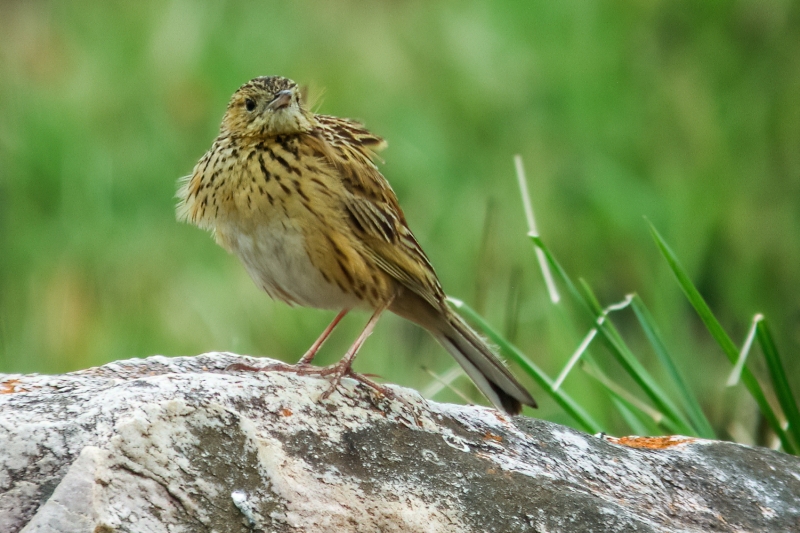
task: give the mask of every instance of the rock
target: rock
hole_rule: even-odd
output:
[[[327,401],[316,401],[328,382],[287,373],[225,372],[230,363],[265,364],[270,361],[216,352],[196,357],[136,359],[60,376],[0,375],[0,532],[118,532],[413,532],[800,531],[800,460],[781,453],[729,443],[685,438],[643,439],[607,439],[531,418],[508,416],[489,408],[439,404],[423,400],[413,391],[393,387],[398,399],[390,400],[348,379]]]

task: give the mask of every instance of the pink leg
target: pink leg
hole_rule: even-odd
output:
[[[349,311],[349,308],[341,311],[327,327],[302,357],[295,366],[284,363],[276,363],[260,368],[242,364],[231,364],[226,370],[265,371],[273,371],[275,370],[296,372],[301,375],[312,373],[310,364],[318,351],[336,326]]]
[[[342,318],[348,313],[349,309],[345,309],[340,312],[326,328],[319,337],[312,345],[297,363],[297,366],[302,366],[309,365],[315,356],[317,352]]]
[[[356,375],[352,371],[351,366],[358,352],[365,341],[371,334],[382,312],[391,304],[391,299],[376,310],[366,325],[364,329],[355,341],[342,359],[331,368],[333,376],[330,388],[322,394],[321,399],[325,399],[335,390],[341,379],[345,375]],[[373,386],[372,381],[368,385]],[[383,388],[378,387],[380,391]]]
[[[310,363],[318,350],[341,319],[347,314],[348,310],[344,310],[339,313],[295,366],[283,363],[274,363],[261,368],[240,364],[229,365],[228,370],[263,371],[274,371],[293,372],[299,375],[316,375],[322,377],[330,377],[330,387],[321,395],[320,399],[325,399],[333,393],[344,376],[349,376],[358,381],[390,398],[396,397],[393,393],[369,379],[352,371],[351,366],[358,352],[365,341],[371,334],[382,312],[388,308],[392,301],[391,299],[375,311],[363,330],[342,359],[336,364],[322,368],[311,367]]]

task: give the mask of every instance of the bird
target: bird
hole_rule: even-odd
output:
[[[278,76],[263,76],[252,79],[238,88],[230,99],[216,138],[189,175],[179,180],[177,218],[211,232],[219,245],[239,258],[255,284],[272,298],[291,305],[338,311],[336,317],[295,365],[281,364],[260,368],[238,365],[241,370],[286,370],[329,377],[332,386],[321,396],[326,398],[346,375],[386,393],[383,388],[351,369],[354,358],[386,309],[425,328],[450,353],[495,408],[518,415],[524,405],[537,407],[531,395],[512,375],[485,340],[448,306],[445,293],[429,260],[409,227],[396,195],[376,164],[377,154],[387,146],[386,141],[355,121],[314,112],[307,103],[302,89],[293,80]],[[339,362],[324,369],[310,366],[314,356],[338,323],[352,308],[373,311],[364,329]]]

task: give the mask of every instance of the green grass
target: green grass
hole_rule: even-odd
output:
[[[127,357],[194,354],[216,349],[297,359],[331,318],[331,313],[285,307],[260,294],[239,265],[200,230],[174,222],[174,186],[210,145],[231,92],[256,75],[283,74],[325,93],[319,111],[359,119],[390,141],[382,167],[449,294],[458,295],[547,376],[557,376],[604,306],[637,293],[628,308],[612,313],[613,327],[601,326],[588,352],[562,386],[561,400],[543,393],[546,384],[529,381],[542,407],[531,415],[615,433],[630,431],[631,421],[648,430],[689,427],[699,433],[730,437],[732,424],[743,427],[752,443],[770,444],[760,408],[745,386],[723,387],[732,366],[675,284],[673,271],[654,247],[642,215],[660,230],[732,343],[744,340],[753,314],[760,311],[770,325],[758,328],[756,344],[781,354],[782,370],[769,355],[747,360],[773,409],[792,417],[784,392],[799,389],[800,312],[800,218],[796,207],[800,191],[800,7],[794,2],[485,2],[331,2],[126,3],[91,0],[80,2],[6,2],[0,8],[0,372],[62,372]],[[423,367],[442,376],[454,363],[425,332],[392,316],[385,318],[358,358],[356,369],[421,389],[433,380]],[[587,303],[554,306],[531,257],[511,159],[516,152],[525,160],[541,233],[566,271],[575,274],[575,294]],[[368,317],[358,313],[348,317],[319,356],[322,364],[341,356]],[[653,421],[624,391],[668,397],[663,421]],[[586,407],[585,426],[577,423],[564,398]],[[478,402],[481,398],[462,377],[452,384]],[[460,402],[458,395],[442,390],[435,399]],[[691,406],[680,399],[693,390]]]
[[[786,416],[791,417],[790,431],[786,432],[779,418],[779,413],[771,406],[766,397],[762,386],[747,366],[741,367],[741,378],[750,394],[757,404],[760,412],[780,441],[784,450],[790,453],[797,454],[800,450],[800,424],[796,424],[798,409],[786,377],[784,369],[765,321],[762,320],[758,332],[758,341],[765,355],[774,389],[784,409]],[[740,353],[688,276],[674,253],[655,228],[651,224],[651,231],[661,252],[667,260],[681,288],[693,307],[732,365],[736,365]]]
[[[537,260],[554,306],[553,313],[564,312],[570,304],[586,315],[583,321],[588,331],[572,355],[555,381],[526,355],[464,302],[451,298],[451,304],[485,333],[509,359],[518,365],[569,415],[576,426],[593,433],[614,431],[612,427],[598,423],[591,413],[594,409],[575,400],[562,386],[578,363],[583,371],[595,381],[632,432],[642,435],[681,434],[713,439],[718,436],[661,337],[657,324],[641,298],[635,294],[628,294],[623,301],[603,307],[586,280],[574,283],[538,235],[521,158],[516,156],[516,168],[531,239],[535,245]],[[656,229],[650,224],[650,229],[658,248],[672,271],[680,288],[733,368],[726,386],[735,386],[741,378],[783,451],[797,456],[800,452],[800,413],[780,355],[765,318],[757,313],[741,350],[737,349],[669,246]],[[643,357],[634,353],[616,326],[612,315],[630,307],[631,306],[652,350],[657,356],[660,374],[675,393],[670,394],[641,362]],[[769,391],[781,408],[768,401],[765,390],[746,363],[754,338],[760,347],[769,371]],[[608,367],[589,352],[595,338],[604,346],[605,358],[616,362],[622,371],[613,379],[602,367]],[[629,378],[636,387],[624,387],[619,378]],[[569,300],[562,299],[558,286],[566,288]]]

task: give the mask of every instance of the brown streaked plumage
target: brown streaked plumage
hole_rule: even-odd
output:
[[[533,399],[500,362],[486,343],[447,306],[444,292],[430,263],[409,228],[394,193],[372,159],[387,143],[351,120],[312,113],[303,103],[298,85],[283,77],[257,77],[234,92],[212,147],[198,162],[191,175],[183,179],[178,194],[178,218],[212,231],[218,244],[239,257],[255,283],[275,299],[296,305],[341,311],[296,366],[280,365],[280,369],[334,376],[332,389],[346,373],[376,388],[375,383],[351,373],[350,363],[385,308],[424,327],[450,352],[494,405],[512,414],[519,413],[523,404],[535,406]],[[309,363],[336,323],[353,307],[375,311],[367,326],[340,363],[329,368],[312,370]]]

